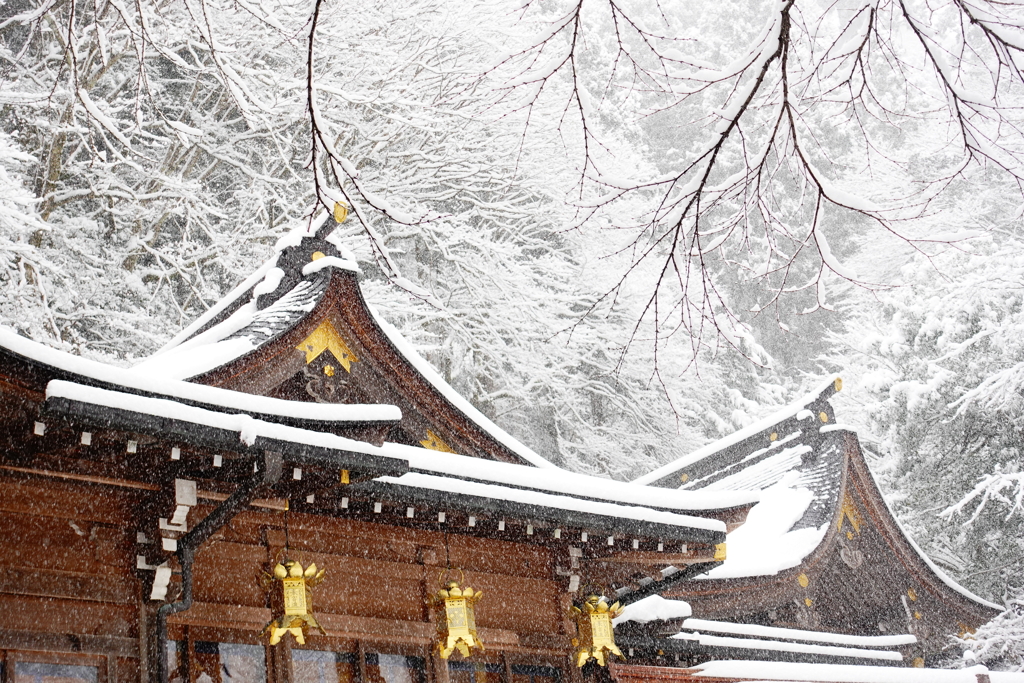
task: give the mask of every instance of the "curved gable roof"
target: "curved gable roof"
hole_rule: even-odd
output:
[[[367,305],[358,282],[358,268],[353,256],[330,235],[335,226],[326,214],[280,239],[274,256],[224,299],[155,354],[135,367],[135,371],[296,401],[352,403],[387,403],[400,407],[403,418],[388,440],[494,460],[550,469],[555,466],[503,430],[458,394],[400,333]]]

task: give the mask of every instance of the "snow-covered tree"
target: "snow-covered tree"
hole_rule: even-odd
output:
[[[543,106],[560,108],[559,129],[572,141],[579,160],[578,223],[609,215],[631,256],[606,294],[609,299],[642,283],[648,297],[638,316],[665,335],[679,329],[695,338],[720,332],[728,341],[743,311],[727,289],[737,277],[760,291],[758,307],[767,309],[793,293],[811,292],[810,309],[833,303],[825,289],[830,280],[847,280],[870,288],[877,283],[845,265],[835,244],[865,231],[924,250],[962,236],[925,231],[920,221],[951,186],[984,165],[1015,181],[1024,180],[1024,132],[1017,102],[1023,92],[1024,8],[1019,4],[972,0],[864,0],[847,4],[798,0],[705,3],[566,0],[552,3],[526,2],[511,13],[529,30],[508,42],[492,73],[505,89],[507,107],[531,112]],[[625,119],[649,132],[650,167],[623,166],[607,124]]]

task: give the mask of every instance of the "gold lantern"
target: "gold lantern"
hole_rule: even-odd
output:
[[[582,667],[593,658],[601,666],[606,666],[610,654],[624,657],[615,643],[612,619],[621,614],[622,609],[618,601],[610,606],[604,598],[596,595],[590,595],[584,603],[582,609],[574,606],[570,609],[577,626],[577,637],[572,641],[576,649],[576,667]]]
[[[271,607],[273,618],[264,628],[263,635],[270,634],[270,645],[276,645],[286,633],[291,633],[299,644],[305,644],[305,636],[311,626],[323,634],[327,634],[312,615],[312,595],[310,589],[321,582],[326,570],[318,570],[314,562],[305,568],[297,561],[286,560],[273,568],[273,575],[264,574],[265,584],[269,586],[279,582],[281,587],[274,585],[271,594]]]
[[[484,650],[484,646],[477,634],[474,609],[476,604],[482,597],[483,593],[467,586],[463,589],[456,581],[449,581],[436,592],[431,595],[429,601],[435,610],[438,638],[436,645],[437,652],[445,660],[456,650],[464,657],[468,657],[474,649]]]

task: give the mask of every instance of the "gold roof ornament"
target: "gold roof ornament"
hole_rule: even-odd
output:
[[[430,429],[426,431],[427,437],[425,440],[420,441],[420,443],[424,448],[437,451],[452,453],[456,453],[443,439]]]
[[[593,659],[601,666],[606,666],[612,654],[624,659],[621,652],[615,643],[612,620],[623,612],[620,603],[616,602],[610,606],[604,597],[590,594],[584,603],[582,609],[575,606],[571,607],[571,614],[577,626],[577,638],[573,639],[573,644],[576,648],[575,659],[577,667],[581,668],[589,661]]]
[[[326,317],[317,328],[295,348],[305,353],[305,361],[307,365],[311,363],[326,351],[330,352],[347,372],[351,372],[351,364],[359,360],[351,350],[331,323]]]
[[[334,203],[333,212],[333,216],[336,223],[344,223],[347,218],[349,211],[348,205],[344,202],[339,201]]]
[[[463,658],[468,657],[477,649],[482,652],[486,649],[477,634],[475,618],[475,605],[482,597],[483,593],[467,586],[463,588],[457,581],[442,582],[446,572],[442,572],[439,578],[442,587],[430,596],[428,601],[435,610],[438,639],[436,643],[436,650],[442,659],[447,659],[457,650]]]
[[[264,573],[264,585],[269,587],[280,582],[280,588],[274,585],[271,592],[271,609],[273,618],[264,628],[263,635],[270,634],[270,645],[276,645],[286,633],[291,633],[298,644],[305,644],[305,638],[310,628],[314,628],[327,635],[312,614],[312,596],[310,588],[320,584],[327,570],[318,570],[314,562],[304,569],[298,561],[286,560],[274,566],[272,575]]]

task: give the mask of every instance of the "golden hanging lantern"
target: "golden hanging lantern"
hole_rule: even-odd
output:
[[[590,595],[584,603],[582,609],[574,606],[570,609],[577,626],[577,638],[573,639],[573,645],[577,648],[575,656],[577,667],[582,667],[593,658],[601,666],[606,666],[610,655],[614,654],[620,658],[624,656],[615,643],[612,620],[623,612],[619,602],[609,605],[603,596]]]
[[[276,645],[286,633],[291,633],[299,644],[305,644],[305,637],[311,627],[327,635],[312,614],[312,596],[310,588],[322,582],[326,570],[318,570],[314,562],[305,568],[297,561],[286,560],[275,565],[272,575],[264,573],[265,583],[268,587],[279,582],[281,587],[274,585],[271,594],[271,609],[273,618],[263,630],[263,635],[270,634],[270,645]]]
[[[438,631],[438,639],[436,643],[436,650],[442,659],[448,659],[456,649],[463,657],[469,657],[472,651],[476,649],[484,651],[484,646],[477,634],[474,609],[476,604],[482,597],[483,593],[467,586],[463,589],[455,580],[442,584],[441,588],[430,596],[429,602],[435,610],[436,623]]]

